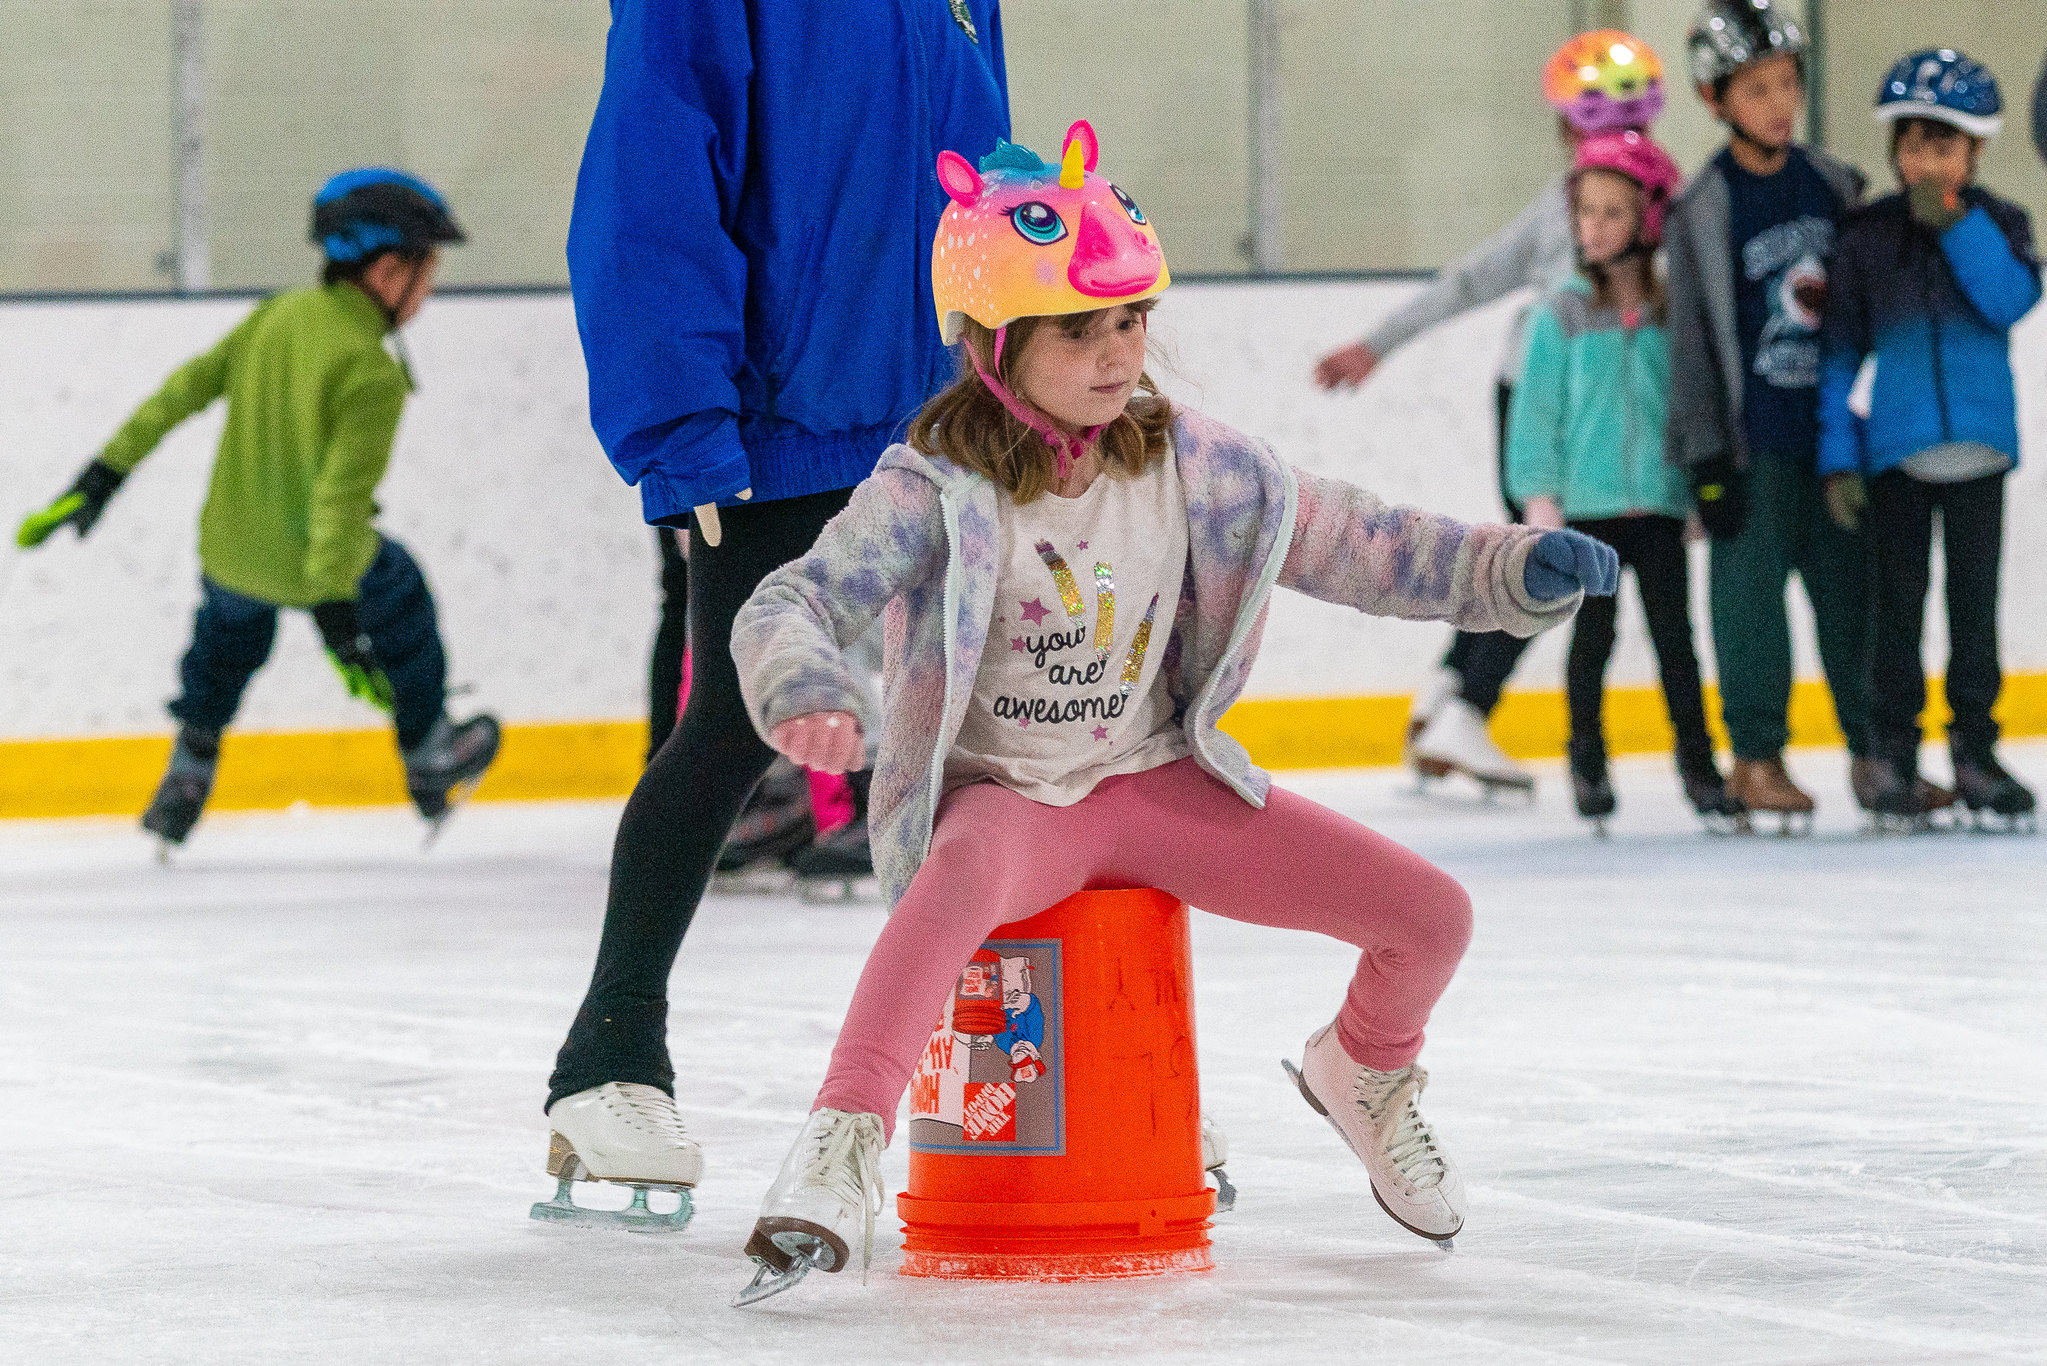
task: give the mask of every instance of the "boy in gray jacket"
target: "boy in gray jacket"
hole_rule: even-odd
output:
[[[1805,33],[1765,0],[1707,0],[1692,27],[1687,44],[1697,92],[1729,131],[1729,143],[1689,183],[1673,205],[1667,235],[1671,387],[1668,453],[1693,486],[1701,519],[1711,536],[1710,609],[1724,717],[1735,755],[1730,791],[1753,812],[1778,812],[1785,826],[1809,829],[1814,800],[1792,782],[1783,763],[1793,676],[1784,587],[1796,570],[1812,604],[1822,663],[1853,761],[1858,796],[1876,780],[1870,761],[1865,545],[1828,518],[1815,468],[1820,317],[1837,221],[1862,198],[1863,178],[1856,170],[1791,140],[1804,92]]]

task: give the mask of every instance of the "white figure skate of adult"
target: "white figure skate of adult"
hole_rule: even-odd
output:
[[[693,1215],[692,1189],[701,1177],[703,1162],[700,1146],[687,1135],[671,1097],[652,1085],[613,1082],[565,1097],[549,1108],[550,1144],[546,1170],[560,1182],[554,1199],[534,1204],[530,1217],[541,1220],[654,1232],[681,1229]],[[578,1180],[621,1183],[634,1189],[629,1208],[615,1211],[576,1206],[571,1197],[571,1184]],[[647,1196],[656,1190],[678,1196],[679,1207],[668,1214],[651,1209]]]

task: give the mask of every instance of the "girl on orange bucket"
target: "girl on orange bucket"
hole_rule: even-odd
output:
[[[737,617],[731,644],[751,718],[773,747],[809,768],[836,772],[861,763],[863,743],[841,647],[884,618],[885,704],[869,814],[877,872],[894,913],[869,955],[812,1114],[767,1197],[747,1251],[761,1266],[748,1300],[787,1286],[811,1269],[843,1270],[882,1206],[878,1161],[917,1060],[955,980],[991,931],[1092,886],[1151,886],[1230,919],[1322,932],[1363,953],[1341,1011],[1307,1040],[1300,1085],[1365,1163],[1381,1205],[1412,1232],[1442,1241],[1462,1227],[1465,1194],[1456,1169],[1417,1107],[1423,1027],[1469,940],[1470,900],[1447,873],[1351,820],[1277,787],[1215,723],[1244,689],[1275,584],[1369,612],[1530,635],[1571,618],[1584,593],[1611,594],[1618,574],[1613,551],[1573,531],[1459,524],[1290,467],[1263,444],[1164,399],[1145,372],[1147,316],[1171,279],[1152,224],[1129,195],[1096,172],[1096,134],[1081,121],[1069,130],[1057,166],[1006,143],[976,166],[945,151],[937,175],[950,200],[933,245],[933,282],[945,337],[965,353],[959,380],[930,402],[805,556],[767,577]]]

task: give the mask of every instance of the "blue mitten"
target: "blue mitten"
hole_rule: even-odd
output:
[[[1597,539],[1573,530],[1551,530],[1539,537],[1525,562],[1524,585],[1530,597],[1545,601],[1563,598],[1582,588],[1588,596],[1609,596],[1617,592],[1619,568],[1616,550]]]

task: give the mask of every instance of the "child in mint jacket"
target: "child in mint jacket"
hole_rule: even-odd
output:
[[[1662,211],[1680,179],[1675,163],[1647,137],[1630,131],[1587,139],[1576,155],[1570,189],[1580,272],[1539,303],[1531,318],[1526,362],[1509,421],[1508,486],[1532,525],[1576,529],[1614,546],[1623,567],[1633,569],[1655,648],[1686,796],[1709,824],[1733,821],[1744,813],[1725,791],[1705,722],[1700,675],[1691,632],[1685,526],[1692,502],[1685,477],[1663,458],[1669,406],[1670,354],[1653,254],[1661,237]],[[1604,676],[1614,643],[1616,599],[1589,599],[1577,618],[1567,663],[1573,796],[1580,814],[1601,824],[1615,809],[1601,722]]]

